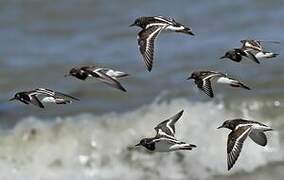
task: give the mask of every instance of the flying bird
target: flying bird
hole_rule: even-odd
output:
[[[44,88],[39,88],[34,90],[29,91],[25,91],[16,93],[13,98],[10,99],[10,101],[17,100],[25,104],[32,104],[41,108],[45,108],[44,107],[43,103],[48,103],[63,104],[67,104],[72,102],[72,100],[78,100],[76,101],[80,100],[72,96],[48,89]]]
[[[154,137],[148,138],[144,138],[137,144],[134,146],[143,146],[147,149],[151,151],[158,152],[167,152],[181,150],[191,150],[196,147],[196,145],[190,144],[180,141],[175,138],[175,124],[182,115],[183,114],[183,110],[178,113],[172,117],[164,121],[159,124],[154,128],[156,131],[156,136]]]
[[[124,77],[129,76],[128,74],[123,72],[114,70],[109,68],[105,68],[93,65],[94,66],[85,66],[72,68],[66,76],[73,76],[81,80],[85,80],[89,77],[93,77],[104,83],[109,85],[115,88],[123,91],[126,92],[126,90],[121,84],[118,80],[119,79]]]
[[[136,19],[134,23],[129,26],[137,26],[143,29],[138,33],[138,44],[140,52],[142,55],[148,71],[151,71],[152,69],[154,57],[154,46],[155,40],[158,36],[163,30],[168,30],[187,34],[192,35],[194,35],[191,28],[184,25],[180,23],[175,21],[173,18],[160,16],[155,16],[151,17],[140,17]]]
[[[260,64],[260,63],[259,59],[264,58],[273,58],[280,55],[272,52],[265,51],[262,45],[263,42],[278,43],[280,42],[275,41],[268,41],[256,40],[246,39],[240,41],[242,44],[241,48],[236,48],[232,50],[227,51],[224,56],[223,55],[220,59],[228,58],[229,59],[236,62],[240,62],[244,59],[248,59],[253,61],[258,64]]]
[[[228,120],[223,123],[218,129],[223,128],[227,128],[231,130],[231,132],[228,136],[227,145],[227,162],[228,170],[229,170],[233,167],[237,160],[241,152],[243,145],[244,142],[248,135],[255,143],[256,143],[262,146],[266,146],[267,142],[267,138],[264,132],[273,130],[273,129],[266,125],[255,121],[253,121],[242,119],[235,119],[231,120]]]
[[[204,92],[210,97],[213,98],[214,96],[214,95],[211,83],[214,79],[214,82],[221,84],[227,84],[231,86],[232,87],[236,87],[245,89],[250,90],[250,88],[238,80],[228,77],[227,75],[219,72],[211,71],[196,71],[192,73],[190,77],[186,78],[189,80],[189,79],[193,79],[198,88],[202,90]]]

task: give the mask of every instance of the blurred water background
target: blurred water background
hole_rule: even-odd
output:
[[[0,0],[0,7],[0,128],[0,180],[42,179],[68,180],[143,179],[188,179],[192,180],[215,179],[259,179],[283,179],[284,173],[284,118],[284,64],[282,52],[284,39],[283,33],[284,23],[284,4],[283,0],[197,1],[181,0],[177,1],[95,0],[61,0],[57,1],[31,0]],[[136,36],[140,29],[127,27],[138,17],[154,15],[172,16],[177,21],[191,26],[196,36],[191,36],[175,33],[162,33],[157,40],[154,66],[151,73],[147,72],[138,50]],[[239,117],[257,120],[271,125],[276,131],[268,133],[269,145],[264,148],[255,144],[250,140],[246,141],[240,157],[232,171],[226,172],[226,138],[229,131],[217,131],[216,127],[225,120]],[[134,150],[129,148],[142,137],[154,135],[153,126],[176,113],[183,108],[186,112],[177,125],[177,137],[199,146],[194,151],[165,154],[152,154],[142,150]],[[261,61],[260,65],[251,63],[247,64],[219,60],[226,50],[240,46],[239,40],[249,38],[281,41],[280,45],[266,44],[268,49],[281,54],[277,58]],[[185,80],[193,70],[201,69],[221,71],[241,80],[254,90],[249,91],[215,87],[216,98],[210,99],[196,89],[191,81]],[[124,93],[106,86],[91,79],[85,82],[63,76],[74,66],[96,64],[127,72],[131,76],[120,81],[129,91]],[[47,105],[45,110],[15,102],[7,101],[18,91],[29,90],[38,87],[43,87],[71,94],[82,100],[69,105]]]

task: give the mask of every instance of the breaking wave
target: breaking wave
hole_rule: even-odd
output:
[[[226,139],[229,131],[216,129],[224,120],[238,117],[251,118],[246,107],[242,107],[241,111],[230,112],[225,109],[223,103],[203,102],[191,102],[185,99],[177,99],[167,102],[154,102],[149,105],[141,107],[133,111],[124,113],[112,113],[98,116],[91,114],[82,114],[75,116],[63,118],[59,117],[54,119],[39,119],[35,117],[23,118],[10,132],[0,135],[0,179],[18,180],[23,179],[50,179],[59,180],[66,179],[83,180],[92,179],[101,180],[118,179],[122,178],[127,180],[160,179],[210,179],[214,176],[224,176],[228,174],[226,164]],[[138,142],[142,137],[151,136],[155,134],[153,127],[161,121],[175,114],[182,109],[186,111],[176,125],[177,129],[177,138],[190,143],[198,145],[194,150],[170,153],[150,153],[142,148],[133,148],[134,144]],[[251,172],[270,163],[284,161],[283,144],[280,140],[279,130],[267,133],[269,141],[268,146],[264,148],[257,145],[250,140],[246,140],[242,153],[231,173],[242,171]],[[273,120],[267,121],[258,119],[268,124],[275,125]]]

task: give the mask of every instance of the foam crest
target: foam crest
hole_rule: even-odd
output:
[[[74,117],[60,118],[50,121],[41,120],[34,117],[23,119],[8,135],[0,137],[0,168],[3,173],[0,174],[0,179],[57,179],[78,179],[82,180],[94,178],[99,180],[123,178],[127,180],[140,179],[191,179],[209,179],[213,176],[227,174],[226,159],[226,142],[229,131],[215,129],[227,119],[231,119],[234,115],[226,111],[222,103],[218,104],[211,102],[190,102],[185,99],[176,99],[169,102],[155,102],[128,113],[112,113],[100,116],[88,114],[82,114]],[[176,125],[177,138],[198,146],[194,150],[170,153],[150,153],[141,148],[133,147],[142,137],[155,136],[154,126],[182,109],[186,110]],[[264,148],[257,145],[249,139],[245,142],[241,155],[232,172],[246,171],[248,172],[272,162],[283,161],[283,152],[281,148],[280,136],[276,131],[268,134],[269,142],[268,147]]]

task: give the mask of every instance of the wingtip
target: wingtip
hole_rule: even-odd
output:
[[[127,92],[127,90],[122,86],[118,88],[120,89],[120,90],[124,92]]]
[[[152,66],[147,66],[148,73],[149,72],[153,71],[152,70]]]
[[[193,148],[197,148],[197,146],[193,144],[191,144],[189,145]]]

